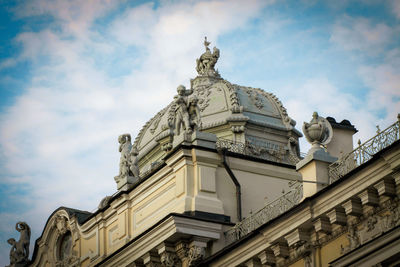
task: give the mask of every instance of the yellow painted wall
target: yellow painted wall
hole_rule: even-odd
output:
[[[323,246],[320,250],[320,261],[321,265],[316,265],[319,266],[323,266],[321,267],[329,266],[329,262],[330,262],[336,259],[341,256],[341,246],[344,247],[348,246],[349,244],[346,234],[342,235]]]
[[[81,238],[81,255],[91,254],[91,252],[89,251],[96,252],[96,234],[88,239]]]
[[[301,260],[297,261],[294,263],[288,266],[293,267],[304,267],[304,260],[303,259],[299,259]]]

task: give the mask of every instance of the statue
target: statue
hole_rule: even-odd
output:
[[[333,132],[332,128],[329,122],[323,117],[319,117],[317,112],[314,112],[312,120],[308,123],[304,122],[303,127],[303,132],[308,142],[312,144],[312,151],[320,150],[324,146],[330,142],[332,138]]]
[[[219,59],[220,53],[219,49],[215,47],[213,49],[213,53],[211,53],[211,51],[208,46],[209,46],[210,42],[207,41],[207,37],[205,37],[204,45],[206,50],[200,57],[199,59],[196,59],[196,69],[199,75],[208,76],[212,76],[219,77],[219,72],[214,69],[215,65]]]
[[[114,178],[117,183],[123,178],[128,176],[129,174],[130,164],[130,152],[132,147],[130,134],[123,134],[118,137],[118,141],[120,145],[119,147],[119,151],[121,154],[119,168],[119,175]]]
[[[138,160],[137,157],[138,153],[137,148],[132,146],[130,134],[123,134],[119,136],[118,141],[120,145],[119,148],[119,152],[121,153],[119,169],[119,175],[114,178],[117,184],[117,188],[126,190],[130,185],[136,182],[140,179],[139,174]]]
[[[174,102],[175,106],[175,127],[176,131],[175,133],[176,135],[180,135],[181,126],[186,132],[191,133],[192,131],[190,124],[189,105],[188,96],[192,94],[194,90],[186,90],[185,86],[181,85],[177,88],[178,95],[175,98]]]
[[[140,178],[139,175],[138,158],[137,159],[138,153],[138,151],[136,147],[132,147],[130,153],[130,161],[129,159],[130,165],[130,169],[131,173],[133,176],[134,177]]]
[[[12,246],[10,252],[10,264],[8,267],[24,266],[28,264],[30,238],[31,232],[30,227],[24,222],[17,222],[16,226],[16,230],[21,233],[20,234],[20,238],[18,242],[13,238],[8,239],[8,243]]]
[[[194,95],[190,98],[189,99],[189,105],[188,109],[189,117],[189,124],[191,128],[191,129],[196,130],[202,129],[201,128],[200,111],[200,107],[198,105],[198,98]]]

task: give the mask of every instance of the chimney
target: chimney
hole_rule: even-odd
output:
[[[334,157],[340,158],[340,157],[349,153],[353,150],[353,134],[357,133],[357,129],[347,120],[342,120],[339,124],[335,119],[331,117],[325,118],[328,120],[333,130],[333,135],[331,140],[326,146],[328,153]]]

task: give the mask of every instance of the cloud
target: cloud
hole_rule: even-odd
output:
[[[148,119],[171,101],[177,87],[180,83],[189,84],[189,78],[195,76],[195,57],[203,52],[202,42],[205,35],[215,44],[221,34],[246,26],[249,20],[258,15],[267,2],[261,1],[250,1],[245,5],[238,1],[162,2],[156,9],[151,3],[125,8],[120,16],[111,17],[110,12],[122,7],[118,1],[51,1],[38,0],[21,4],[15,11],[19,19],[26,20],[42,16],[50,16],[51,20],[39,29],[28,28],[14,39],[23,48],[15,60],[2,61],[3,68],[15,66],[16,62],[29,61],[32,65],[30,83],[16,99],[14,104],[0,115],[0,145],[3,152],[1,185],[28,186],[25,198],[16,199],[7,191],[2,197],[3,202],[20,207],[14,211],[0,212],[4,219],[4,232],[8,228],[11,235],[16,220],[22,217],[33,227],[32,244],[42,231],[45,221],[52,211],[61,205],[90,210],[94,210],[103,196],[114,193],[116,186],[113,178],[118,172],[118,147],[116,138],[121,133],[130,132],[134,137]],[[6,249],[2,245],[1,263],[7,263]],[[30,207],[23,205],[30,202]]]
[[[288,114],[294,114],[297,121],[297,128],[301,129],[303,122],[309,122],[314,111],[318,112],[320,116],[326,117],[328,116],[333,117],[339,122],[344,119],[349,120],[359,131],[354,137],[354,145],[356,145],[356,140],[359,139],[365,141],[375,134],[375,125],[371,125],[371,121],[377,121],[378,117],[371,113],[368,106],[363,105],[362,101],[350,92],[344,92],[340,90],[330,81],[324,77],[315,77],[304,81],[304,82],[298,85],[289,85],[280,89],[284,100],[285,106],[288,110]],[[307,152],[310,146],[303,137],[301,143],[302,152]]]
[[[332,35],[331,33],[330,41],[334,43],[344,50],[356,50],[375,54],[381,52],[392,39],[395,35],[395,31],[390,27],[383,23],[374,24],[370,19],[360,17],[356,18],[345,15],[337,21],[333,26]]]
[[[390,4],[390,9],[394,15],[395,15],[397,19],[400,19],[400,2],[397,0],[391,0],[390,2],[391,6]]]
[[[400,70],[399,66],[400,58],[400,49],[395,49],[387,52],[386,57],[382,63],[372,66],[368,65],[364,65],[359,68],[359,74],[365,85],[371,89],[368,95],[368,103],[367,103],[371,110],[380,111],[386,113],[384,117],[393,119],[400,111]]]

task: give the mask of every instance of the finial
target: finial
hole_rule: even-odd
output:
[[[381,131],[379,125],[376,125],[377,130],[376,132],[378,135]]]
[[[303,127],[303,132],[308,142],[312,144],[312,147],[310,151],[315,151],[321,149],[330,142],[333,134],[332,128],[329,122],[324,118],[319,116],[317,112],[313,112],[312,118],[309,123],[304,122]]]
[[[361,146],[361,140],[359,138],[358,143],[358,145]]]
[[[400,113],[398,113],[397,118],[400,123]]]
[[[208,46],[212,43],[207,41],[207,37],[205,35],[204,45],[206,49],[206,51],[209,50]]]

